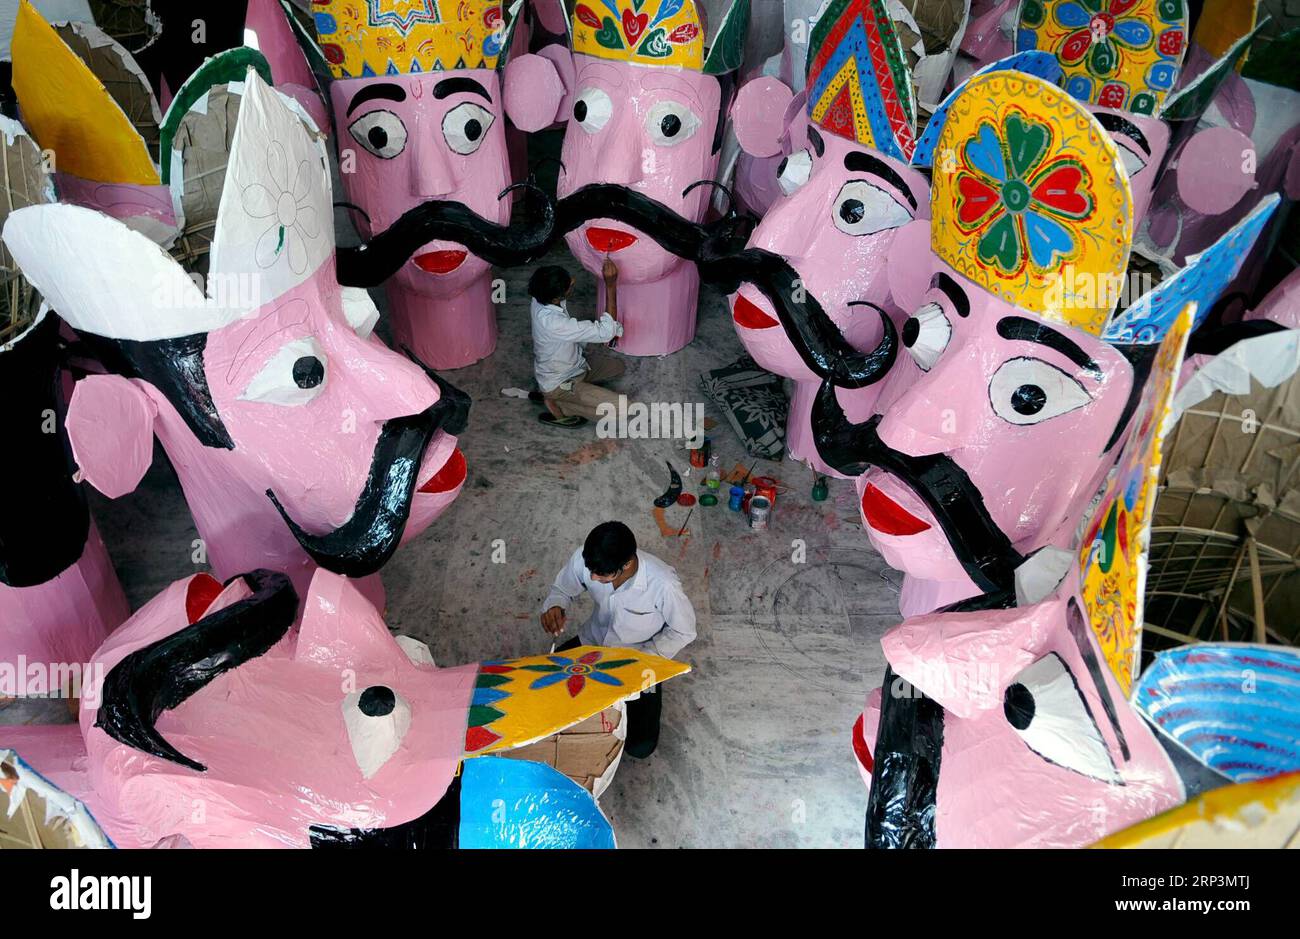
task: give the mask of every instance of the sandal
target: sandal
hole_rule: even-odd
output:
[[[548,412],[544,412],[538,415],[538,419],[543,423],[566,428],[577,428],[586,425],[588,422],[586,418],[579,416],[569,416],[558,418]]]

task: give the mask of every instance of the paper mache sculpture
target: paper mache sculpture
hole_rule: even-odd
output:
[[[501,195],[512,184],[506,137],[506,112],[518,119],[505,76],[513,33],[522,11],[518,1],[509,10],[498,0],[440,0],[397,7],[360,0],[333,0],[313,7],[319,38],[332,78],[330,93],[344,187],[355,208],[353,217],[363,236],[370,237],[392,228],[410,208],[432,199],[461,203],[471,214],[499,226],[510,222],[511,201]],[[419,247],[386,284],[394,341],[409,348],[434,369],[460,368],[490,355],[496,346],[497,328],[490,261],[463,244],[439,238]]]
[[[895,271],[915,270],[914,266],[889,261],[894,250],[901,256],[924,249],[929,229],[929,182],[923,171],[933,159],[933,141],[917,138],[915,85],[895,29],[882,0],[833,0],[822,13],[810,37],[805,114],[786,87],[767,78],[745,85],[735,108],[735,129],[743,147],[757,156],[778,152],[789,141],[780,181],[785,195],[773,204],[751,237],[748,246],[782,256],[797,272],[797,295],[786,303],[797,312],[811,293],[850,349],[868,352],[880,343],[883,314],[900,326],[905,317],[890,288]],[[819,382],[827,376],[804,361],[795,338],[782,329],[772,302],[754,284],[746,284],[732,299],[733,320],[745,349],[762,367],[795,383],[785,436],[790,454],[823,473],[842,475],[819,457],[813,444],[810,417]],[[1058,72],[1049,56],[1032,53],[989,66],[991,70],[1017,69],[1055,78]],[[871,406],[869,396],[857,395],[851,419],[866,419]]]
[[[1133,412],[1152,351],[1189,300],[1197,301],[1197,324],[1224,288],[1231,264],[1208,263],[1167,282],[1117,318],[1112,315],[1128,259],[1132,219],[1128,184],[1113,143],[1093,116],[1058,88],[1032,76],[993,72],[975,76],[951,104],[935,146],[954,157],[952,172],[935,171],[931,199],[931,255],[913,252],[890,270],[890,282],[929,285],[901,307],[916,310],[901,331],[907,351],[880,385],[871,418],[849,422],[845,404],[855,395],[824,387],[812,414],[818,449],[829,464],[858,477],[864,523],[874,546],[905,575],[901,605],[904,616],[925,612],[986,592],[1010,590],[1045,566],[1062,572],[1057,551],[1065,549],[1112,459]],[[955,389],[979,387],[981,394],[955,394]]]
[[[77,384],[69,406],[68,431],[81,476],[110,498],[133,490],[151,463],[155,433],[175,467],[213,570],[222,578],[262,566],[287,573],[303,593],[317,563],[352,577],[372,576],[402,541],[420,533],[454,500],[466,476],[466,463],[454,444],[467,418],[468,398],[368,335],[378,315],[365,292],[340,288],[338,280],[327,158],[288,105],[251,69],[247,76],[210,257],[207,294],[157,246],[113,219],[76,205],[33,206],[10,215],[3,240],[28,278],[63,319],[94,344],[114,373],[89,376]],[[377,577],[367,587],[378,597]]]
[[[1170,405],[1192,319],[1190,308],[1172,325],[1157,350],[1118,458],[1087,526],[1079,531],[1072,568],[1047,598],[1016,605],[991,597],[906,620],[881,640],[888,664],[885,687],[873,693],[853,733],[853,747],[869,791],[866,844],[879,847],[1079,847],[1182,803],[1187,789],[1174,763],[1130,699],[1141,644],[1142,604],[1149,534],[1164,438],[1172,424]]]
[[[570,653],[438,668],[423,642],[391,635],[381,616],[351,581],[322,569],[315,572],[301,606],[287,577],[259,570],[222,584],[206,573],[177,581],[139,610],[94,654],[100,693],[84,696],[79,726],[0,727],[0,745],[17,753],[54,785],[85,805],[114,845],[130,849],[180,839],[194,847],[614,847],[613,831],[591,794],[547,765],[497,757],[505,751],[546,737],[646,688],[690,669],[681,664],[634,650],[582,647]]]
[[[1117,144],[1132,186],[1135,233],[1146,220],[1154,189],[1164,179],[1183,200],[1217,215],[1238,202],[1254,183],[1254,173],[1242,170],[1244,154],[1251,150],[1249,138],[1228,128],[1198,129],[1198,123],[1222,83],[1240,61],[1256,32],[1249,28],[1192,80],[1179,83],[1189,45],[1188,28],[1189,14],[1186,0],[1021,0],[1016,38],[1017,51],[1044,50],[1056,56],[1064,71],[1063,88],[1090,108]],[[1217,14],[1210,3],[1204,15],[1213,20]]]
[[[682,349],[694,337],[700,277],[693,264],[658,243],[657,232],[640,231],[601,212],[601,204],[624,203],[637,196],[647,198],[668,222],[699,223],[705,218],[734,90],[733,72],[740,66],[749,15],[749,0],[734,0],[711,31],[698,0],[585,0],[574,7],[569,49],[554,45],[520,59],[520,68],[508,75],[506,93],[513,106],[532,116],[520,129],[537,130],[567,118],[558,186],[560,225],[572,253],[587,270],[599,275],[606,257],[613,258],[619,269],[619,318],[625,329],[618,350],[629,355],[663,355]],[[598,280],[599,303],[604,303],[603,283]]]
[[[62,380],[59,320],[41,307],[39,298],[22,277],[7,252],[0,250],[0,282],[5,308],[0,341],[0,422],[17,458],[5,461],[0,477],[11,498],[0,518],[0,660],[9,670],[0,674],[0,698],[62,690],[74,694],[76,688],[29,688],[22,662],[46,664],[84,662],[110,631],[126,618],[130,610],[87,506],[84,490],[74,481],[65,423],[66,403]],[[53,191],[37,147],[18,122],[0,116],[0,138],[6,183],[0,225],[13,208],[46,203]]]

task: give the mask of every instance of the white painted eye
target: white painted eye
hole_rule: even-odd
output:
[[[371,296],[365,288],[360,287],[342,286],[342,301],[344,314],[349,324],[360,338],[367,338],[372,332],[379,318],[379,312]]]
[[[701,124],[698,117],[686,106],[672,100],[665,100],[657,103],[651,107],[645,122],[645,128],[648,135],[655,144],[668,147],[677,145],[692,137]]]
[[[348,129],[353,138],[372,154],[383,159],[393,159],[404,150],[407,139],[407,131],[404,124],[398,116],[390,111],[380,109],[368,112],[359,117],[349,125]]]
[[[924,371],[929,371],[946,348],[952,336],[952,326],[942,307],[937,303],[927,303],[904,323],[902,334],[903,343],[919,367]]]
[[[404,698],[386,686],[375,685],[346,696],[342,704],[343,716],[353,753],[364,778],[369,779],[384,765],[398,749],[411,723],[411,708]]]
[[[444,138],[452,151],[461,155],[468,155],[476,152],[486,138],[488,131],[496,117],[488,110],[474,103],[466,102],[454,107],[443,116],[442,127]]]
[[[327,357],[314,337],[305,337],[285,343],[249,383],[240,396],[241,400],[257,401],[287,406],[299,406],[307,404],[325,389],[328,375]]]
[[[1035,358],[1015,358],[1004,363],[993,376],[989,388],[990,403],[998,416],[1010,423],[1018,425],[1033,425],[1081,407],[1091,402],[1091,397],[1080,383],[1055,366]]]
[[[901,226],[912,220],[909,211],[883,189],[861,180],[853,180],[844,184],[834,202],[832,209],[833,221],[839,230],[849,235],[862,236]]]
[[[1071,672],[1057,654],[1051,653],[1022,671],[1004,693],[1004,713],[1009,723],[1030,749],[1048,761],[1083,775],[1110,783],[1120,782],[1120,777],[1089,708]]]
[[[778,169],[778,182],[783,193],[788,196],[804,185],[810,177],[812,166],[812,157],[807,149],[801,149],[789,155],[783,159]]]
[[[608,94],[600,88],[590,87],[580,93],[573,107],[573,116],[583,130],[590,134],[595,134],[605,126],[612,114],[612,102]]]
[[[1143,157],[1122,142],[1116,141],[1116,146],[1123,166],[1130,180],[1139,172],[1146,167],[1147,163]]]

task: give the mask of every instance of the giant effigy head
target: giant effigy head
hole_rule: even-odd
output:
[[[25,275],[67,322],[94,343],[113,373],[85,377],[69,402],[68,432],[82,477],[111,498],[133,490],[149,467],[156,434],[177,470],[211,565],[222,578],[259,564],[289,573],[304,589],[315,563],[354,577],[375,573],[401,541],[422,532],[456,497],[467,472],[454,435],[464,427],[468,400],[369,334],[378,316],[366,293],[338,286],[328,165],[324,150],[279,96],[249,70],[216,224],[206,291],[156,245],[107,216],[76,205],[32,206],[11,214],[3,238]]]
[[[654,240],[661,232],[647,232],[601,215],[600,203],[624,203],[639,196],[649,200],[665,224],[703,221],[713,189],[700,183],[716,179],[726,117],[735,91],[731,74],[740,66],[749,15],[749,0],[733,0],[711,32],[698,0],[585,0],[574,7],[570,28],[570,51],[554,45],[531,57],[517,87],[534,115],[525,130],[540,129],[555,120],[567,120],[557,192],[562,200],[588,190],[580,214],[566,223],[568,247],[587,270],[599,273],[607,256],[619,266],[619,317],[625,328],[619,349],[633,355],[665,354],[681,348],[693,338],[699,278],[692,265]]]
[[[896,313],[888,283],[888,257],[899,231],[916,219],[928,219],[928,180],[910,164],[916,145],[916,117],[912,78],[893,23],[880,0],[834,0],[818,19],[810,37],[804,109],[800,110],[788,88],[773,79],[759,79],[743,87],[736,106],[736,128],[742,144],[757,157],[781,153],[785,139],[791,150],[782,163],[779,181],[785,195],[770,206],[747,245],[783,257],[798,274],[798,290],[815,296],[822,309],[850,346],[867,351],[881,340],[880,310]],[[806,423],[819,376],[809,368],[780,324],[772,302],[753,284],[745,284],[732,299],[733,320],[745,349],[763,368],[798,383],[786,438],[792,455],[826,470],[812,447]]]
[[[319,40],[333,79],[330,92],[344,187],[357,210],[352,217],[366,238],[390,230],[407,211],[431,199],[459,203],[487,222],[502,226],[510,220],[511,200],[501,196],[510,184],[503,74],[519,9],[507,23],[507,5],[497,0],[441,0],[332,0],[313,6]],[[490,262],[461,243],[439,237],[421,246],[399,269],[389,286],[396,337],[436,367],[461,367],[491,353],[496,339],[495,310],[490,298]]]
[[[852,394],[824,384],[813,413],[814,432],[823,459],[858,478],[864,522],[873,544],[914,583],[947,584],[951,589],[912,595],[905,580],[904,611],[918,612],[979,593],[1013,589],[1017,568],[1045,547],[1066,545],[1116,453],[1133,412],[1154,349],[1186,302],[1196,299],[1202,319],[1239,262],[1241,239],[1168,281],[1117,316],[1113,314],[1128,262],[1133,217],[1128,182],[1114,144],[1096,119],[1061,89],[1028,75],[1008,72],[979,75],[952,101],[937,140],[931,196],[931,250],[899,260],[914,267],[899,282],[922,285],[913,298],[895,296],[912,313],[899,332],[904,349],[875,394],[873,417],[849,421],[844,415]],[[1251,244],[1259,232],[1258,218],[1239,236]]]
[[[1254,182],[1254,169],[1243,169],[1243,159],[1252,146],[1248,137],[1230,128],[1198,129],[1197,124],[1224,80],[1233,72],[1254,36],[1253,1],[1208,4],[1198,26],[1198,36],[1237,17],[1227,9],[1252,7],[1251,23],[1190,81],[1181,81],[1190,44],[1188,4],[1183,0],[1022,0],[1015,43],[1018,51],[1036,50],[1054,54],[1063,69],[1062,88],[1089,108],[1116,143],[1133,191],[1135,230],[1146,219],[1156,185],[1167,175],[1179,196],[1211,214],[1218,214],[1237,203]]]
[[[537,656],[439,668],[426,644],[410,636],[392,636],[379,611],[349,579],[318,568],[301,595],[283,574],[260,569],[221,583],[205,572],[173,583],[130,618],[93,654],[96,693],[84,699],[79,722],[85,753],[70,770],[84,773],[83,798],[116,845],[144,848],[177,835],[194,847],[614,847],[612,829],[589,792],[547,764],[501,757],[506,751],[549,736],[608,708],[641,689],[690,670],[687,666],[634,650],[582,647],[570,658]],[[38,728],[23,750],[40,770],[51,771]],[[510,806],[509,820],[500,821],[502,799]]]
[[[1073,537],[1060,584],[1039,581],[1032,594],[1000,599],[989,596],[905,621],[881,639],[889,669],[884,687],[872,695],[854,732],[853,747],[870,793],[867,816],[867,844],[878,847],[1080,847],[1183,802],[1184,792],[1204,784],[1210,775],[1183,758],[1179,770],[1131,700],[1141,648],[1144,586],[1150,528],[1165,438],[1174,421],[1171,406],[1195,303],[1186,306],[1154,353],[1135,413],[1089,520]]]

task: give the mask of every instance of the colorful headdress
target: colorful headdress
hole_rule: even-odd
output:
[[[1128,179],[1109,136],[1086,109],[1058,88],[1042,80],[1014,72],[993,72],[974,77],[950,107],[937,143],[931,198],[933,251],[971,281],[1027,311],[1101,335],[1114,304],[1114,287],[1125,274],[1132,233],[1132,200]]]
[[[905,162],[911,159],[915,145],[916,112],[910,70],[893,23],[882,0],[833,0],[818,19],[810,37],[806,88],[809,118],[820,128]]]
[[[406,74],[457,69],[493,69],[507,51],[516,16],[507,21],[501,0],[319,0],[312,4],[320,45],[334,79]]]
[[[644,66],[669,66],[720,75],[738,68],[742,61],[749,16],[749,0],[733,0],[716,35],[707,49],[706,21],[695,0],[580,0],[575,7],[571,25],[573,52],[600,58],[616,60]]]
[[[212,241],[207,296],[184,269],[154,243],[104,214],[74,205],[33,205],[10,214],[2,238],[24,273],[57,312],[74,328],[107,338],[146,341],[171,338],[218,329],[257,311],[310,279],[334,254],[330,179],[326,153],[282,98],[249,68]],[[79,258],[74,270],[69,268],[69,258]]]
[[[1186,0],[1021,0],[1016,48],[1020,50],[1039,49],[1055,53],[1065,72],[1065,89],[1076,98],[1091,104],[1154,116],[1176,84],[1187,45],[1186,37],[1188,18]]]

